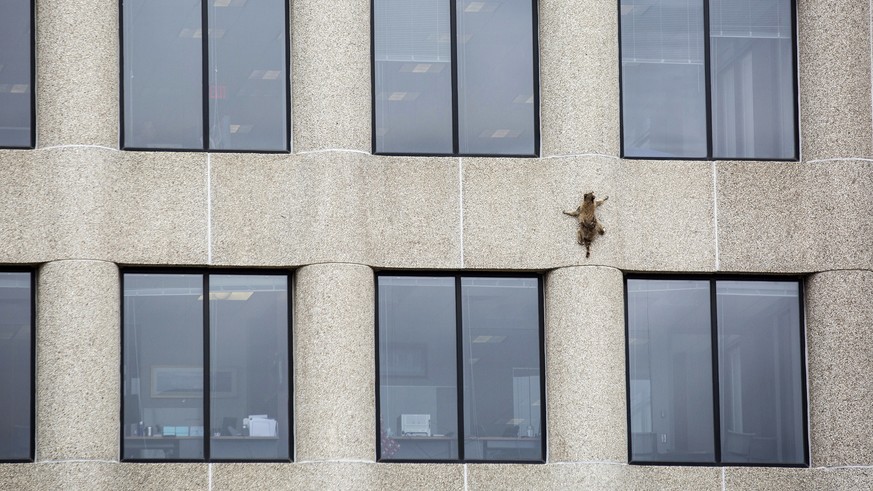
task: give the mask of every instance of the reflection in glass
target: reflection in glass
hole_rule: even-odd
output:
[[[285,31],[284,0],[235,1],[221,0],[209,2],[209,121],[210,149],[254,150],[284,150],[288,148],[286,122],[286,88],[289,82],[285,67]]]
[[[801,356],[799,286],[798,282],[719,281],[717,288],[719,359],[719,377],[722,461],[728,463],[800,464],[804,462],[803,369]]]
[[[31,277],[29,272],[0,273],[0,396],[3,402],[0,406],[0,461],[28,460],[32,457],[31,444],[32,411],[31,402],[31,381],[33,377],[31,356],[32,352]]]
[[[0,58],[0,147],[30,147],[32,143],[31,127],[32,123],[31,104],[32,93],[31,66],[31,0],[7,0],[0,3]]]
[[[124,127],[124,146],[130,148],[203,149],[203,113],[201,0],[124,0],[123,5],[123,41]]]
[[[458,459],[458,425],[455,278],[431,278],[404,276],[379,276],[378,283],[380,419],[381,445],[380,459],[447,460]]]
[[[714,158],[754,158],[785,159],[794,157],[794,103],[792,23],[791,0],[710,0],[710,38]]]
[[[459,148],[461,154],[489,154],[534,155],[534,63],[533,56],[532,9],[530,0],[506,0],[489,2],[457,0]]]
[[[123,444],[122,459],[204,459],[203,388],[203,330],[202,275],[124,274],[123,361]]]
[[[374,43],[376,151],[387,153],[451,154],[453,150],[450,6],[448,0],[374,0],[373,29]]]
[[[706,86],[704,60],[703,0],[663,0],[655,3],[650,0],[621,0],[622,121],[624,155],[631,157],[669,157],[704,158],[707,154]]]
[[[715,462],[713,397],[712,388],[712,349],[709,281],[661,280],[628,279],[627,283],[628,297],[628,336],[631,448],[633,460],[647,462]]]
[[[464,378],[464,404],[465,460],[530,461],[545,460],[542,451],[542,435],[539,339],[539,294],[537,278],[463,278],[461,282]]]
[[[266,460],[289,459],[289,432],[290,428],[288,390],[288,293],[287,276],[211,275],[209,279],[210,297],[209,325],[211,377],[210,381],[211,459],[231,459],[236,460],[259,459]]]

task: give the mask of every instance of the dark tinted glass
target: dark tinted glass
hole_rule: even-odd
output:
[[[33,376],[31,355],[33,351],[32,342],[31,278],[30,273],[0,273],[0,397],[3,401],[0,405],[0,461],[19,460],[30,460],[32,456],[31,444],[32,410],[31,384]]]
[[[204,459],[203,386],[203,275],[124,274],[123,361],[123,459]]]
[[[445,460],[458,459],[458,423],[455,278],[397,277],[383,276],[378,278],[379,360],[381,459]]]
[[[209,319],[211,376],[210,389],[210,403],[211,435],[210,458],[240,460],[257,459],[266,460],[289,459],[289,432],[290,428],[288,378],[288,288],[286,276],[227,275],[211,275],[209,281],[210,314]]]
[[[376,151],[388,153],[414,153],[449,154],[453,152],[450,0],[374,0],[374,27],[375,113]]]
[[[805,461],[802,345],[801,341],[799,287],[797,282],[763,282],[719,281],[717,285],[720,400],[722,461],[726,463],[801,464]]]
[[[710,0],[710,37],[714,156],[720,158],[753,158],[786,159],[795,158],[793,56],[791,0]]]
[[[536,152],[534,140],[534,77],[532,4],[531,0],[501,0],[479,1],[457,0],[459,151],[463,154],[503,154],[530,155]]]
[[[622,125],[624,155],[631,157],[707,157],[706,89],[704,59],[703,0],[663,0],[655,3],[650,0],[621,0]]]
[[[130,148],[203,149],[203,109],[201,0],[123,0],[123,26],[124,146]]]
[[[630,417],[632,460],[659,462],[715,462],[710,291],[710,281],[658,280],[629,279],[627,283]]]
[[[531,461],[544,460],[542,441],[543,432],[540,361],[539,293],[538,280],[533,278],[462,278],[462,319],[463,339],[465,460]]]
[[[286,88],[289,82],[285,57],[285,0],[209,0],[209,149],[256,150],[284,150],[288,149],[286,122]]]
[[[31,129],[32,125],[31,102],[32,98],[31,61],[31,0],[5,0],[0,3],[0,147],[30,147],[32,143]]]

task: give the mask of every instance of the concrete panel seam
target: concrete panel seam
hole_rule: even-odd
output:
[[[554,268],[547,271],[548,273],[560,271],[565,269],[580,268],[600,268],[617,271],[623,274],[624,272],[622,269],[615,266],[605,265],[568,265]]]
[[[713,203],[713,218],[715,250],[715,271],[719,271],[720,267],[719,246],[718,210],[718,198],[717,175],[717,165],[715,160],[711,163],[712,171]]]
[[[317,150],[302,151],[295,154],[296,155],[302,155],[324,153],[330,153],[334,152],[341,153],[356,153],[366,155],[372,155],[372,153],[364,151],[353,149],[321,149]]]
[[[209,465],[208,463],[208,469],[207,473],[208,477],[208,491],[212,491],[213,487],[213,483],[212,470],[213,466],[211,462]]]
[[[459,252],[460,256],[459,260],[460,268],[464,269],[464,197],[463,190],[464,192],[463,181],[463,159],[462,157],[458,159],[458,175],[459,197],[459,231],[460,235],[459,240]]]
[[[40,148],[39,147],[35,150],[48,150],[70,148],[93,148],[109,150],[119,152],[123,151],[122,150],[115,148],[98,145],[86,144],[65,144],[63,145],[58,145]]]
[[[463,466],[464,470],[464,490],[467,491],[468,489],[468,464],[465,463]]]
[[[342,265],[361,266],[373,269],[373,266],[369,264],[363,263],[340,261],[322,261],[320,262],[313,262],[304,264],[294,265],[286,265],[284,266],[280,265],[272,266],[278,268],[293,268],[297,269],[306,267],[310,266],[325,265]]]
[[[563,461],[559,462],[550,462],[546,465],[614,465],[625,466],[630,465],[626,462],[616,461]]]
[[[622,160],[621,157],[611,155],[596,153],[583,153],[579,154],[560,154],[545,156],[541,157],[544,159],[566,158],[583,157],[598,157],[609,158],[617,160]]]
[[[871,71],[870,75],[871,87],[871,108],[873,108],[873,0],[869,0],[868,5],[868,25],[869,27],[868,36],[870,43],[870,67]],[[873,124],[873,111],[871,111],[871,124]],[[873,135],[870,136],[873,138]]]
[[[207,264],[211,265],[213,261],[212,248],[212,206],[211,183],[211,155],[207,152],[206,180],[207,194]]]
[[[810,469],[829,471],[833,470],[846,469],[873,469],[873,465],[843,465],[841,466],[820,466],[810,467]]]
[[[113,261],[102,259],[78,258],[65,258],[61,259],[58,258],[45,261],[39,261],[32,263],[21,263],[24,264],[35,264],[46,265],[61,262],[84,262],[105,263],[110,264],[117,265],[117,263]]]
[[[861,157],[844,157],[842,158],[836,158],[820,159],[812,160],[805,162],[807,164],[829,162],[842,161],[860,161],[873,162],[873,159],[869,158]]]
[[[722,491],[726,491],[726,476],[725,469],[723,466],[721,469],[721,487]]]

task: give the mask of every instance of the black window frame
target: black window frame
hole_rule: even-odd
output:
[[[627,156],[625,150],[624,117],[623,66],[621,35],[621,6],[622,0],[617,0],[618,40],[619,92],[620,158],[632,160],[671,161],[751,161],[798,162],[800,158],[799,108],[798,41],[797,0],[790,0],[792,39],[792,70],[793,108],[794,156],[790,158],[761,158],[717,157],[713,156],[711,57],[710,42],[710,0],[700,0],[703,4],[703,24],[705,92],[705,106],[707,142],[707,155],[702,157]]]
[[[807,367],[807,356],[805,298],[805,286],[804,277],[791,275],[674,274],[650,273],[625,273],[623,281],[624,285],[625,349],[625,375],[628,460],[629,465],[665,466],[720,467],[761,467],[806,468],[810,467],[810,454]],[[718,331],[717,314],[716,285],[718,281],[771,282],[775,281],[794,282],[798,285],[798,306],[800,337],[801,386],[802,394],[803,462],[798,464],[746,462],[721,462],[721,427],[719,383]],[[631,416],[629,307],[628,280],[671,280],[704,281],[709,282],[711,358],[712,368],[713,402],[714,462],[651,461],[633,460]]]
[[[18,459],[6,459],[0,460],[0,463],[31,463],[35,462],[36,405],[36,323],[37,269],[33,267],[13,265],[8,266],[0,266],[0,273],[26,273],[29,275],[30,293],[29,305],[30,313],[30,361],[29,365],[30,391],[29,403],[30,407],[29,452],[27,457]]]
[[[119,437],[120,461],[134,463],[290,463],[294,461],[294,436],[295,432],[294,417],[293,336],[293,287],[293,272],[279,269],[178,268],[133,268],[120,268],[120,346],[121,350],[119,370],[121,392],[119,405],[121,426],[118,433]],[[210,432],[204,430],[203,441],[204,459],[185,459],[181,458],[167,459],[124,458],[124,369],[125,365],[124,352],[125,333],[124,324],[124,287],[126,274],[195,275],[202,275],[204,296],[203,307],[203,413],[204,429],[210,427],[211,376],[210,359],[210,303],[207,299],[209,294],[209,277],[213,275],[240,275],[283,276],[287,278],[288,311],[287,356],[288,364],[287,370],[288,390],[288,446],[289,459],[210,459]]]
[[[287,154],[292,152],[292,139],[293,135],[292,122],[291,63],[290,59],[291,31],[290,24],[291,18],[289,2],[284,1],[284,26],[285,30],[284,57],[286,78],[285,83],[285,149],[279,150],[227,149],[212,149],[208,147],[210,139],[209,114],[209,35],[201,36],[202,47],[201,64],[201,90],[203,133],[203,147],[199,149],[193,148],[189,149],[146,147],[134,147],[125,145],[125,82],[124,35],[124,0],[118,2],[119,15],[118,19],[119,27],[119,140],[120,150],[127,151],[160,152],[226,153]],[[201,4],[201,32],[209,33],[208,14],[209,2],[215,0],[199,0]]]
[[[534,152],[530,154],[472,154],[459,152],[460,140],[460,128],[458,110],[459,104],[457,38],[457,0],[447,0],[450,4],[450,25],[451,41],[450,46],[451,56],[450,60],[451,65],[452,129],[453,151],[449,153],[389,152],[377,152],[376,88],[375,3],[379,0],[370,0],[370,34],[371,102],[371,151],[372,155],[393,156],[405,156],[414,157],[421,156],[444,157],[520,158],[538,158],[541,152],[540,105],[540,77],[539,70],[540,66],[539,47],[539,0],[531,0],[532,31],[533,91],[533,106]]]
[[[530,273],[504,273],[469,271],[465,272],[427,271],[411,271],[383,270],[374,272],[375,294],[375,383],[376,427],[375,438],[377,463],[425,463],[448,464],[457,463],[508,464],[545,464],[547,457],[547,413],[545,358],[544,301],[544,283],[542,274]],[[461,282],[465,278],[515,278],[536,279],[538,284],[539,350],[540,389],[541,447],[542,460],[485,460],[464,458],[464,441],[466,435],[464,429],[464,366]],[[383,276],[400,276],[438,278],[454,278],[455,311],[455,344],[457,379],[458,459],[386,459],[381,457],[382,450],[381,393],[379,322],[379,290],[378,279]]]
[[[30,70],[29,74],[30,78],[29,84],[30,114],[30,134],[29,145],[21,146],[6,146],[0,145],[0,149],[21,150],[31,150],[36,148],[36,56],[36,47],[35,42],[36,26],[35,22],[36,14],[36,0],[30,0],[29,4],[30,6]],[[1,45],[0,49],[4,49]]]

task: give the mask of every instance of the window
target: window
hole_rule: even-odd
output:
[[[807,451],[804,346],[800,281],[773,279],[768,280],[629,277],[627,281],[627,315],[628,403],[630,438],[629,458],[632,463],[657,463],[807,466]]]
[[[542,283],[538,276],[410,276],[385,273],[377,276],[377,342],[378,364],[377,404],[378,422],[377,454],[380,461],[544,462],[545,457],[545,399],[543,373]]]
[[[33,355],[34,337],[34,287],[31,271],[0,270],[0,398],[3,402],[0,406],[0,462],[33,462],[34,410],[34,359]]]
[[[127,272],[123,275],[123,359],[122,458],[127,461],[289,461],[291,457],[289,338],[289,277],[285,274],[222,274]]]
[[[535,156],[539,146],[536,0],[373,0],[374,153],[383,154],[482,155]]]
[[[795,52],[795,1],[790,0],[620,0],[622,125],[622,153],[624,157],[794,160],[798,155]]]
[[[33,85],[35,63],[33,45],[33,0],[7,0],[0,3],[0,148],[33,148],[35,144],[35,124],[33,116],[35,103]]]
[[[281,0],[122,0],[123,34],[123,74],[122,78],[123,106],[123,149],[142,149],[234,151],[289,151],[290,132],[287,121],[290,101],[287,1]]]

